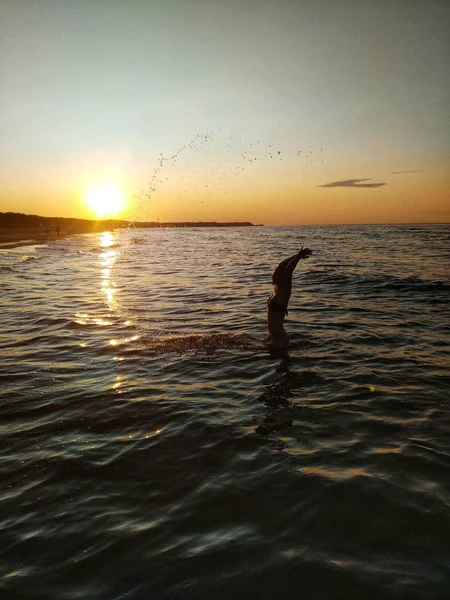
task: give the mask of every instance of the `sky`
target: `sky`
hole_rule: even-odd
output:
[[[4,0],[0,5],[0,210],[64,217],[93,218],[87,199],[98,187],[111,186],[128,201],[120,216],[129,220],[164,221],[248,221],[270,225],[353,223],[450,222],[450,43],[450,3],[444,0],[272,0]]]

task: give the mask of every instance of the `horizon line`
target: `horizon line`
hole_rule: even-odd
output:
[[[71,219],[84,221],[88,221],[94,223],[104,223],[109,221],[140,225],[139,224],[155,223],[159,226],[167,224],[210,223],[224,224],[235,223],[248,223],[255,227],[261,226],[268,227],[283,227],[338,226],[380,225],[450,225],[450,221],[386,221],[382,222],[336,223],[303,223],[270,225],[266,225],[262,223],[254,223],[251,221],[215,221],[211,220],[197,221],[141,221],[119,218],[111,218],[97,219],[78,217],[44,216],[33,213],[25,213],[13,211],[0,211],[0,215],[12,214],[25,216],[36,217],[44,219]]]

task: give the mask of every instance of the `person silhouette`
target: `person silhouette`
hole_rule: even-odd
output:
[[[267,301],[267,323],[269,348],[278,352],[286,352],[288,345],[288,337],[284,327],[284,320],[288,312],[287,308],[291,294],[292,286],[292,275],[299,261],[307,258],[314,252],[302,246],[301,250],[296,254],[281,262],[274,271],[272,277],[272,282],[274,286],[274,291]]]

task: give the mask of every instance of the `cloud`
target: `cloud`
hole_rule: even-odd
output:
[[[392,172],[390,174],[396,175],[401,174],[416,173],[424,171],[422,170],[424,169],[420,169],[416,170],[408,170]]]
[[[332,188],[330,187],[343,187],[364,188],[375,188],[380,187],[386,185],[386,183],[360,183],[371,180],[368,178],[364,178],[362,179],[352,179],[332,182],[321,185],[316,187]]]

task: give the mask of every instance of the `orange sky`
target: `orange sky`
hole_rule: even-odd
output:
[[[270,225],[338,223],[450,222],[450,159],[448,43],[446,25],[450,16],[449,3],[393,3],[388,7],[362,0],[356,11],[327,0],[316,4],[248,0],[245,12],[236,0],[228,3],[178,0],[160,5],[138,2],[70,5],[42,0],[39,7],[7,0],[0,5],[0,210],[55,216],[94,217],[86,201],[90,190],[112,183],[128,201],[121,217],[132,220],[181,221],[185,220],[248,221]]]
[[[208,220],[225,221],[248,221],[269,225],[355,223],[450,222],[450,171],[443,166],[414,173],[384,174],[369,180],[387,184],[376,188],[340,187],[317,187],[328,181],[338,181],[336,169],[330,169],[325,165],[305,167],[301,173],[280,172],[280,165],[268,165],[266,169],[255,169],[225,178],[213,171],[208,174],[194,175],[187,171],[182,178],[183,171],[164,179],[148,197],[142,190],[133,191],[133,176],[126,173],[89,178],[80,173],[66,178],[73,186],[38,178],[35,185],[12,186],[9,190],[4,187],[0,209],[51,216],[74,216],[82,218],[96,218],[88,206],[86,198],[88,191],[105,182],[113,181],[127,200],[127,206],[120,216],[129,220],[170,221]]]

